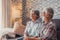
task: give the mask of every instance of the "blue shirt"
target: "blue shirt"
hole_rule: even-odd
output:
[[[36,22],[30,21],[28,22],[26,27],[25,32],[26,33],[31,37],[35,36],[39,36],[39,34],[41,27],[41,19],[40,18],[35,21]]]

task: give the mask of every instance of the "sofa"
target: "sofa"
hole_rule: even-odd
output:
[[[56,23],[57,29],[57,40],[60,40],[60,19],[54,19],[52,20]],[[24,29],[22,33],[23,35],[24,31]],[[25,29],[25,28],[26,27],[22,28]]]
[[[56,22],[57,30],[57,40],[60,40],[60,19],[52,19]]]

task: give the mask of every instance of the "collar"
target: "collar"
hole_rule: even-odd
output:
[[[41,18],[38,18],[35,22],[31,21],[34,23],[40,23],[41,22]]]
[[[52,23],[52,20],[50,20],[46,23],[43,21],[43,24],[47,25],[47,24]]]

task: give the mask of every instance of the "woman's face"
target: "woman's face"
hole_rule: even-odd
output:
[[[36,20],[36,16],[33,12],[31,13],[30,14],[30,19],[35,20]]]
[[[43,13],[42,11],[42,20],[45,21],[49,20],[50,18],[48,14],[44,11]]]

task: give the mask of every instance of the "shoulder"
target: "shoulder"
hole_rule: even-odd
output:
[[[27,24],[29,24],[33,21],[28,21]]]
[[[42,20],[43,19],[39,18],[39,21],[42,22]]]
[[[54,21],[51,21],[49,24],[50,27],[48,28],[56,28],[56,25]]]
[[[53,20],[48,24],[52,25],[56,25],[56,24]]]

